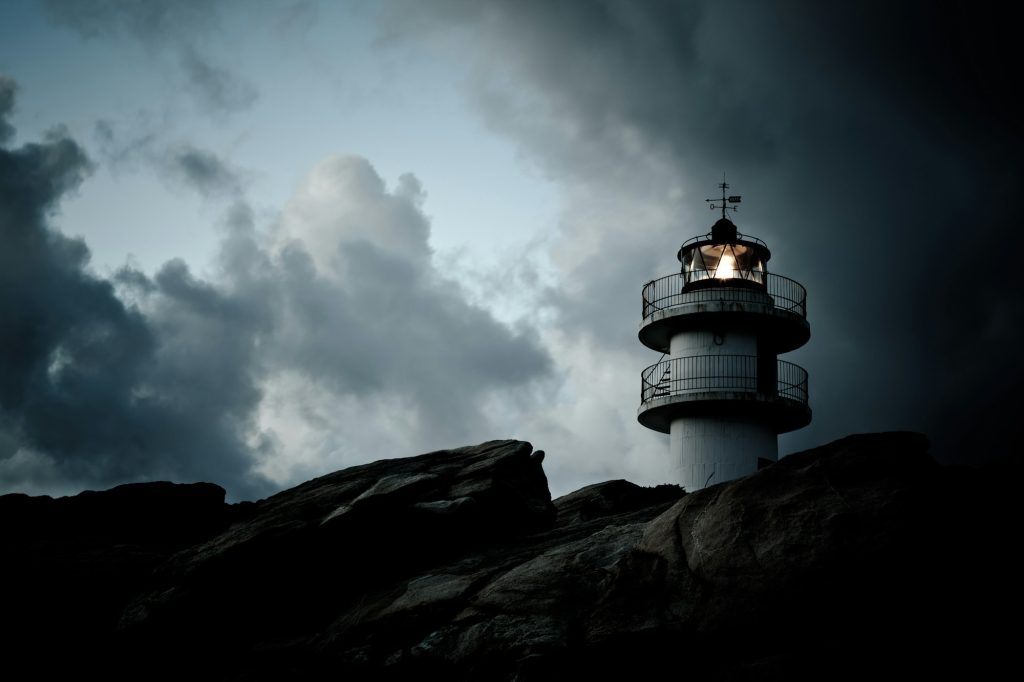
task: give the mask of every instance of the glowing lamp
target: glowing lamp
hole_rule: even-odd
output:
[[[685,286],[720,283],[751,283],[764,286],[766,279],[766,263],[771,255],[764,243],[738,234],[733,225],[731,231],[725,226],[715,226],[722,228],[707,235],[690,241],[683,245],[678,254],[683,280]]]
[[[735,258],[730,254],[725,254],[719,261],[718,268],[716,269],[715,276],[718,279],[731,279],[736,277],[736,265]]]

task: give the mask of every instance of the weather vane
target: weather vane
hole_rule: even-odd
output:
[[[730,210],[734,211],[738,210],[738,206],[728,204],[738,204],[741,200],[741,196],[737,195],[726,196],[726,190],[730,187],[725,181],[725,176],[723,173],[723,182],[718,185],[722,191],[722,196],[719,200],[711,199],[704,200],[709,203],[711,210],[721,209],[723,218],[727,217],[727,211]],[[715,201],[721,202],[716,204]]]

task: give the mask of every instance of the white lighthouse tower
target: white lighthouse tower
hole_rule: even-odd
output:
[[[643,370],[638,421],[646,427],[669,434],[674,481],[690,491],[748,475],[778,458],[777,434],[804,427],[811,421],[806,370],[776,357],[806,344],[810,334],[806,316],[806,290],[795,281],[767,271],[771,252],[762,240],[739,233],[726,212],[736,209],[741,197],[727,195],[728,184],[721,182],[722,199],[707,202],[722,214],[709,233],[686,241],[678,252],[681,272],[648,282],[643,288],[643,315],[638,337],[644,345],[663,354],[661,361]]]

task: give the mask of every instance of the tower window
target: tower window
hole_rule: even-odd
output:
[[[765,284],[765,266],[764,261],[756,248],[740,243],[695,245],[683,253],[681,258],[684,280],[687,284],[698,281],[711,279],[724,280],[740,279]]]

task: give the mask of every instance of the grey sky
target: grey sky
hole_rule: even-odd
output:
[[[724,170],[744,201],[735,222],[770,243],[773,269],[808,288],[812,342],[790,358],[809,369],[814,423],[780,441],[783,453],[859,431],[905,428],[928,431],[944,460],[980,461],[1006,450],[1005,422],[1023,374],[1014,348],[1023,310],[1015,301],[1011,258],[1022,247],[1011,201],[1020,191],[1020,110],[1003,94],[1017,63],[1007,21],[990,27],[977,7],[935,9],[931,3],[438,2],[272,3],[251,11],[235,3],[16,2],[0,10],[0,70],[13,80],[0,90],[5,266],[5,321],[7,387],[0,417],[0,484],[4,489],[59,492],[141,478],[214,479],[242,498],[352,463],[491,438],[522,437],[549,452],[545,465],[556,492],[615,476],[650,484],[663,479],[665,443],[634,422],[639,371],[656,359],[635,340],[643,282],[674,271],[677,244],[711,226],[704,203]],[[47,286],[27,285],[29,261]],[[76,76],[74,64],[94,69],[95,77]]]
[[[564,282],[552,293],[563,323],[614,348],[628,349],[636,318],[636,279],[672,272],[671,243],[706,230],[712,219],[694,211],[713,190],[716,171],[724,169],[747,200],[736,219],[742,230],[767,238],[775,253],[774,270],[801,280],[809,289],[813,342],[795,357],[810,368],[815,421],[810,428],[783,439],[783,446],[806,447],[844,432],[884,428],[918,428],[932,433],[940,456],[965,460],[989,457],[1007,442],[998,424],[1012,413],[1004,395],[1021,384],[1021,363],[1013,350],[1023,308],[1014,299],[1012,268],[978,266],[979,253],[1017,253],[1021,244],[1011,201],[1020,191],[1020,111],[1002,94],[1015,52],[1006,28],[992,27],[976,9],[949,7],[940,14],[932,3],[570,3],[448,3],[401,15],[409,40],[459,43],[477,69],[472,95],[490,127],[516,140],[571,192],[561,219]],[[670,213],[681,188],[684,204]]]

